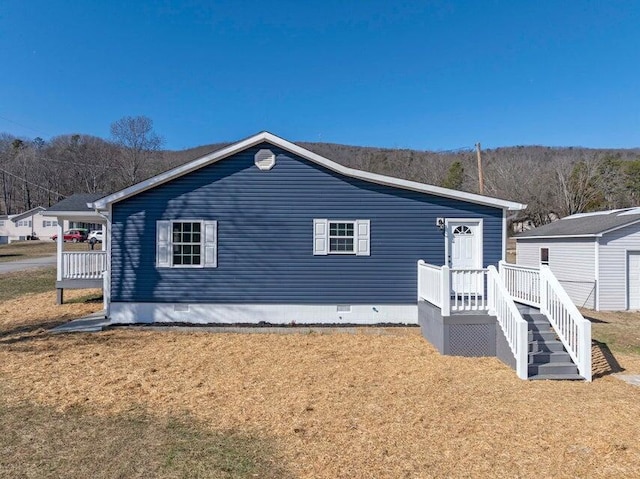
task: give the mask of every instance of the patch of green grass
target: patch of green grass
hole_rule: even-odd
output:
[[[0,262],[6,262],[22,260],[29,258],[48,256],[55,255],[57,250],[56,242],[44,240],[45,241],[32,241],[16,242],[5,245],[0,245]],[[64,251],[88,251],[90,246],[86,243],[64,243]]]
[[[47,407],[24,403],[13,407],[0,398],[0,429],[5,432],[0,436],[0,477],[57,478],[61,477],[122,478],[209,478],[213,479],[268,478],[285,478],[289,476],[282,467],[277,464],[270,441],[260,438],[234,432],[205,430],[189,417],[158,418],[139,412],[114,416],[96,416],[77,406],[62,413]]]
[[[26,294],[47,292],[55,289],[56,273],[55,267],[47,267],[24,271],[0,274],[0,301],[10,300]]]

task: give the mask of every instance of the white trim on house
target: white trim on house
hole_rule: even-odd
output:
[[[285,325],[296,324],[418,324],[418,306],[401,304],[364,305],[360,304],[348,305],[344,303],[307,305],[291,304],[226,304],[200,303],[196,304],[174,303],[157,303],[111,302],[109,316],[110,322],[116,324],[149,323],[233,324],[256,324],[262,322]],[[350,312],[337,310],[346,306],[351,306]]]
[[[512,210],[521,210],[527,207],[523,204],[489,197],[391,177],[349,168],[335,162],[270,133],[265,131],[252,136],[246,139],[167,171],[156,176],[91,203],[86,204],[92,209],[105,209],[108,204],[117,202],[196,170],[263,142],[268,142],[272,144],[343,175],[375,183],[463,201],[478,204]]]
[[[502,233],[502,242],[503,246],[502,251],[502,261],[506,261],[507,253],[507,244],[508,240],[507,229],[507,210],[503,210]]]
[[[600,310],[600,263],[599,255],[600,243],[600,239],[596,238],[595,242],[594,253],[594,263],[595,272],[594,270],[595,284],[595,298],[594,304],[596,312]]]

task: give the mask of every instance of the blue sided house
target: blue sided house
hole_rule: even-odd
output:
[[[424,335],[444,354],[496,355],[516,369],[522,378],[545,371],[528,369],[531,337],[524,308],[531,308],[541,316],[545,311],[538,288],[544,281],[525,283],[522,278],[544,273],[504,264],[508,212],[526,207],[519,203],[443,188],[348,168],[268,132],[263,132],[113,194],[85,202],[81,212],[70,198],[51,208],[51,216],[103,218],[106,227],[103,251],[59,254],[59,287],[72,284],[75,278],[100,277],[103,281],[106,314],[111,323],[334,324],[420,324]],[[577,373],[574,359],[567,372]]]

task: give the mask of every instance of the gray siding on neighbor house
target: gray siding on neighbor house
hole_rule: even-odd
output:
[[[600,267],[599,271],[600,279],[600,310],[624,310],[628,308],[627,299],[627,251],[640,251],[640,225],[636,224],[606,234],[600,239],[599,258]]]
[[[310,304],[416,304],[416,263],[419,258],[435,264],[444,263],[444,236],[436,226],[436,217],[463,218],[482,218],[484,225],[484,265],[498,263],[502,253],[502,209],[494,208],[371,183],[343,176],[267,143],[249,149],[113,205],[111,290],[113,302],[152,302]],[[155,267],[156,220],[191,219],[218,220],[218,268],[169,269]],[[317,256],[312,255],[314,218],[371,220],[370,256],[333,255]],[[269,148],[277,154],[277,164],[270,171],[260,171],[254,164],[254,155],[260,148]]]
[[[518,265],[539,267],[540,261],[540,248],[549,248],[549,267],[575,304],[580,307],[595,308],[595,276],[596,272],[595,263],[595,242],[593,238],[569,238],[565,239],[518,239],[516,249],[516,261]]]

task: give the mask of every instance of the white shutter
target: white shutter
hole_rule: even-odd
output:
[[[156,221],[156,267],[171,267],[171,251],[170,247],[171,223],[170,221]]]
[[[217,267],[217,221],[204,221],[204,267]]]
[[[314,219],[313,232],[313,255],[328,255],[328,219]]]
[[[370,256],[370,220],[356,220],[356,255]]]

